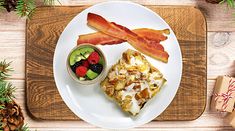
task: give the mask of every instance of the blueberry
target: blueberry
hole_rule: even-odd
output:
[[[82,65],[83,64],[83,60],[80,61],[75,63],[74,65],[70,66],[73,72],[76,73],[76,69],[77,67]]]
[[[103,69],[103,65],[98,63],[99,64],[91,64],[89,68],[93,71],[100,74],[101,73]]]

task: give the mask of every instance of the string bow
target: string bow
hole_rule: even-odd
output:
[[[217,94],[219,93],[214,93],[215,97],[215,101],[219,101],[218,100],[221,96],[222,98],[220,101],[223,102],[222,109],[222,111],[226,111],[224,110],[226,109],[228,105],[228,101],[232,98],[235,97],[231,95],[235,92],[235,80],[230,79],[228,89],[229,90],[225,93],[221,93]]]

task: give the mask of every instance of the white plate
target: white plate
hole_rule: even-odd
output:
[[[70,77],[66,69],[66,59],[70,51],[76,44],[78,35],[94,32],[96,31],[87,26],[87,16],[88,12],[96,13],[109,20],[125,26],[131,29],[140,28],[165,29],[170,27],[159,15],[147,8],[135,3],[123,1],[115,1],[110,2],[106,2],[95,5],[86,9],[76,16],[67,26],[64,30],[59,39],[55,51],[53,65],[54,76],[57,87],[62,98],[69,108],[80,118],[90,123],[103,128],[117,129],[129,128],[139,126],[149,122],[162,113],[172,101],[178,89],[180,83],[182,71],[182,60],[181,51],[177,40],[172,30],[171,29],[167,40],[161,43],[170,56],[167,64],[160,62],[149,57],[146,58],[165,75],[164,76],[167,80],[167,84],[152,100],[148,102],[138,116],[132,117],[125,115],[115,103],[106,98],[106,97],[100,88],[99,83],[91,86],[84,86],[77,84]],[[123,43],[123,44],[107,46],[99,46],[105,53],[109,66],[115,64],[121,56],[124,51],[129,48],[134,49],[127,43]]]

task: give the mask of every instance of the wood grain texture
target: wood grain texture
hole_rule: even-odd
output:
[[[36,12],[30,21],[27,21],[26,44],[26,87],[27,105],[29,110],[34,117],[40,119],[69,120],[74,120],[78,118],[67,108],[61,99],[55,86],[52,69],[53,55],[56,44],[60,34],[71,19],[88,6],[79,6],[77,7],[57,7],[51,8],[45,7],[37,8]],[[160,115],[156,120],[192,120],[198,118],[204,110],[206,103],[206,27],[206,22],[201,12],[193,7],[184,7],[176,6],[178,7],[156,6],[147,6],[151,9],[156,12],[167,21],[174,31],[179,40],[183,56],[183,75],[180,87],[176,96],[171,105],[167,108],[165,112]]]
[[[208,80],[207,87],[207,105],[204,113],[197,120],[191,121],[153,121],[147,124],[141,126],[137,128],[132,129],[133,131],[136,130],[142,131],[145,130],[160,130],[158,131],[167,130],[185,130],[189,131],[202,130],[209,130],[213,131],[218,130],[234,130],[228,124],[224,122],[223,117],[223,115],[219,112],[213,112],[209,110],[210,102],[211,95],[212,95],[215,82],[215,80]],[[11,80],[12,83],[17,87],[17,91],[15,93],[16,98],[17,102],[21,105],[23,112],[25,115],[25,122],[29,125],[31,130],[44,131],[49,131],[62,130],[60,131],[69,130],[79,131],[88,130],[92,130],[107,131],[104,129],[98,128],[90,124],[83,121],[54,121],[46,120],[40,121],[33,119],[28,115],[27,116],[27,111],[25,105],[25,85],[24,80]]]

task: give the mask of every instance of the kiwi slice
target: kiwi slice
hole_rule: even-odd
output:
[[[75,50],[75,52],[74,50],[70,56],[69,61],[71,66],[75,64],[76,62],[81,60],[83,58],[79,57],[80,55],[80,51],[79,50]]]
[[[86,52],[83,56],[87,59],[89,57],[91,53]]]
[[[81,60],[87,59],[89,57],[90,53],[94,51],[94,49],[92,48],[86,47],[84,48],[78,49],[72,52],[72,55],[71,53],[69,61],[71,66],[75,64],[77,62]]]
[[[88,78],[92,80],[93,79],[95,79],[98,75],[98,74],[89,69],[86,74]]]
[[[94,49],[89,47],[87,47],[79,49],[81,55],[85,56],[85,54],[89,54],[94,51]]]

